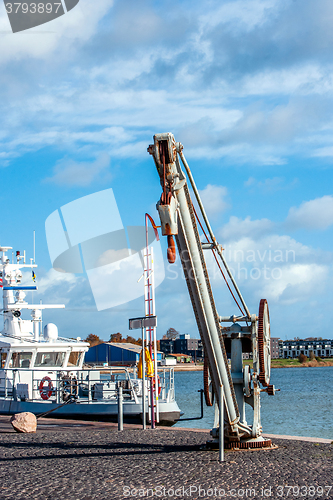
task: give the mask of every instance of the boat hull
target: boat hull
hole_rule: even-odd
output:
[[[29,412],[33,413],[37,416],[46,412],[51,411],[46,417],[55,418],[116,422],[118,418],[118,406],[116,402],[76,402],[57,408],[58,404],[51,402],[37,402],[6,400],[0,400],[0,415],[11,415],[23,412]],[[158,425],[169,426],[173,426],[180,417],[180,411],[176,402],[161,402],[159,405],[159,421]],[[125,402],[123,406],[123,418],[125,423],[142,423],[142,406],[134,402]],[[148,414],[146,414],[146,422],[149,420]]]

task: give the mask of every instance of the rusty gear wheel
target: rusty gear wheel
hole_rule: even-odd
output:
[[[233,442],[225,443],[225,448],[228,449],[243,449],[264,448],[269,448],[273,445],[271,439],[266,439],[262,441],[244,441],[236,442],[238,441]]]
[[[267,387],[267,391],[268,395],[275,395],[276,390],[274,385],[268,385]]]
[[[271,358],[270,349],[270,324],[268,304],[266,299],[261,299],[259,307],[258,328],[258,341],[259,363],[259,380],[262,385],[266,387],[269,385],[270,379]]]
[[[204,367],[203,371],[204,381],[204,394],[206,405],[209,407],[213,406],[214,400],[214,393],[211,379],[209,370],[208,361],[207,357],[205,355],[204,360]]]

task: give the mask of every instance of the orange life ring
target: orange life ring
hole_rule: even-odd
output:
[[[39,391],[42,399],[44,400],[48,400],[51,396],[53,392],[54,388],[51,379],[47,376],[45,376],[41,381],[39,385]],[[47,382],[47,385],[44,386],[44,383]]]
[[[162,387],[161,386],[160,378],[161,377],[157,376],[158,386],[158,396],[160,396]],[[155,376],[153,376],[153,387],[155,391]]]

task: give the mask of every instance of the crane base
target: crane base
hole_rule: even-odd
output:
[[[242,441],[228,441],[224,443],[224,448],[232,450],[249,449],[268,448],[272,448],[272,443],[271,439],[265,439],[260,437],[258,438],[250,439]],[[219,440],[210,440],[206,442],[206,449],[219,449]]]

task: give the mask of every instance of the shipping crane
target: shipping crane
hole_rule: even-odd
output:
[[[215,397],[217,408],[219,404],[220,387],[223,387],[225,412],[224,427],[224,437],[227,448],[254,448],[271,446],[271,440],[262,438],[262,429],[260,417],[260,392],[264,391],[273,396],[276,390],[270,383],[270,324],[268,304],[264,298],[260,301],[258,315],[250,313],[225,259],[222,246],[218,244],[211,227],[190,169],[184,156],[182,143],[176,142],[172,133],[154,134],[154,144],[148,147],[148,152],[153,156],[162,187],[162,194],[157,206],[163,235],[168,239],[167,255],[169,263],[174,263],[176,259],[175,237],[182,266],[198,328],[205,352],[204,385],[206,404],[211,406]],[[228,287],[240,311],[238,315],[220,316],[215,303],[208,272],[204,252],[211,250]],[[253,370],[247,365],[243,368],[243,352],[252,353]],[[190,196],[189,184],[192,187],[203,223],[198,216]],[[252,425],[247,423],[245,411],[246,403],[253,409]],[[220,431],[215,417],[214,427],[211,432],[216,440]],[[206,240],[201,241],[198,224]],[[230,354],[231,362],[229,367],[227,352]]]

